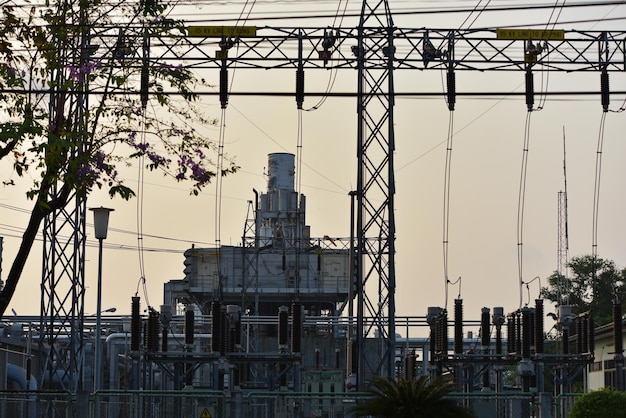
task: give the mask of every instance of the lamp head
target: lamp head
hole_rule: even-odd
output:
[[[106,208],[102,207],[96,208],[90,208],[94,215],[94,222],[95,238],[100,240],[101,239],[107,239],[108,226],[109,214],[115,209]]]

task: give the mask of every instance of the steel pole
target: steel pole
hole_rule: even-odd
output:
[[[94,381],[94,392],[95,392],[101,389],[101,366],[102,362],[101,331],[101,321],[102,277],[102,269],[103,247],[103,240],[101,237],[99,240],[98,275],[97,282],[97,296],[96,327],[94,339],[95,354]]]

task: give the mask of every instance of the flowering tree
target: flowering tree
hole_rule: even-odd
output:
[[[156,36],[178,37],[185,35],[182,23],[167,18],[167,6],[154,0],[143,0],[139,2],[88,0],[50,0],[38,7],[20,1],[19,6],[5,3],[0,13],[0,159],[9,160],[14,171],[2,180],[6,186],[13,184],[15,176],[29,175],[34,181],[26,196],[35,201],[27,228],[0,295],[0,318],[4,314],[14,292],[42,221],[50,213],[64,207],[74,198],[85,198],[93,188],[106,188],[111,196],[129,199],[135,194],[119,177],[116,166],[137,160],[151,170],[161,170],[176,181],[191,180],[191,192],[196,195],[215,175],[219,166],[223,175],[235,172],[237,168],[231,160],[217,164],[208,156],[217,154],[216,146],[203,134],[202,126],[216,124],[199,111],[195,90],[205,83],[180,63],[159,63],[150,59],[150,39]]]

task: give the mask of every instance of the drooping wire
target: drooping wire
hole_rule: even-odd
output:
[[[144,295],[149,306],[146,288],[145,254],[143,230],[144,196],[144,177],[145,171],[144,156],[141,152],[139,159],[137,186],[137,205],[136,212],[137,234],[137,247],[140,275],[137,286],[136,295],[138,295],[140,285],[143,285]],[[141,105],[142,109],[141,126],[141,143],[145,145],[147,141],[146,134],[146,114],[149,97],[148,93],[149,83],[149,37],[144,35],[143,52],[143,57],[141,73]]]
[[[458,289],[457,299],[461,299],[461,285],[462,277],[460,276],[454,281],[447,281],[446,285],[445,296],[445,308],[443,309],[447,310],[448,302],[448,285],[452,285],[453,286],[457,284],[458,284],[459,288]]]
[[[550,72],[543,70],[551,65],[549,60],[550,54],[547,54],[547,57],[545,61],[546,65],[542,66],[541,75],[541,94],[539,98],[539,103],[536,110],[542,110],[544,107],[547,100],[547,95],[545,94],[548,90],[550,76]],[[563,0],[563,4],[559,5],[560,0],[556,0],[555,4],[551,11],[548,21],[545,26],[545,31],[554,30],[559,19],[566,1],[567,0]],[[545,40],[543,48],[539,43],[536,48],[542,48],[547,50],[547,43]],[[558,8],[558,12],[555,17],[555,12]]]
[[[142,154],[139,158],[137,189],[136,222],[137,226],[137,248],[139,265],[140,277],[138,282],[136,295],[138,295],[140,283],[145,280],[145,264],[144,253],[143,230],[143,220],[144,188],[144,171],[145,173],[144,158]],[[142,119],[142,142],[145,142],[145,129],[143,129],[145,121],[145,115]]]
[[[300,204],[300,199],[302,184],[302,175],[303,133],[303,113],[301,108],[296,111],[298,116],[297,125],[296,168],[296,194],[298,197],[297,204],[297,211],[295,231],[295,236],[296,248],[295,255],[296,259],[295,262],[296,266],[300,266],[300,253],[303,246],[301,240],[303,239],[302,232],[302,227],[301,223],[303,218],[302,208]],[[299,267],[296,267],[295,272],[296,297],[299,297],[300,283],[300,272]]]
[[[594,261],[597,257],[598,237],[599,202],[600,196],[600,188],[602,165],[602,160],[604,135],[606,116],[607,111],[602,113],[602,114],[598,136],[596,155],[595,173],[594,192],[593,209],[592,232],[592,257]]]
[[[303,114],[301,109],[298,109],[297,134],[297,144],[296,167],[296,191],[299,195],[301,193],[302,181],[302,163],[303,141]]]
[[[443,213],[443,261],[445,288],[445,306],[447,310],[448,296],[448,285],[450,284],[448,272],[449,246],[449,231],[450,209],[450,194],[451,176],[452,154],[452,147],[454,132],[453,126],[454,124],[454,111],[449,111],[449,120],[447,144],[446,149],[446,157],[444,179]]]
[[[541,281],[540,276],[537,276],[528,282],[521,283],[526,285],[526,287],[528,298],[528,299],[525,305],[526,306],[530,305],[531,299],[529,285],[530,284],[537,280],[539,281],[539,288],[541,291]]]
[[[317,103],[309,108],[303,110],[308,111],[313,111],[319,109],[326,101],[330,95],[329,94],[332,90],[334,86],[338,72],[338,68],[334,67],[330,69],[330,73],[325,92]],[[333,22],[332,28],[341,28],[348,4],[348,1],[346,0],[343,12],[340,11],[342,1],[339,2],[335,16]],[[337,25],[337,21],[339,18],[339,25]]]
[[[528,110],[526,118],[524,134],[524,139],[519,188],[518,199],[517,222],[517,253],[519,288],[520,293],[519,298],[519,307],[521,310],[523,299],[523,237],[524,215],[524,211],[526,187],[528,161],[528,157],[530,134],[530,128],[531,112]]]
[[[223,171],[224,149],[225,138],[226,118],[226,108],[222,108],[219,131],[218,152],[216,165],[215,188],[215,223],[214,227],[215,237],[215,242],[217,253],[217,270],[219,275],[218,286],[218,300],[221,301],[223,294],[223,287],[221,271],[221,221],[222,199]]]

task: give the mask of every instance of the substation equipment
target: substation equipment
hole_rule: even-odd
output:
[[[271,386],[301,387],[312,366],[328,365],[345,371],[347,384],[361,391],[370,375],[395,376],[399,371],[398,358],[408,358],[413,346],[397,342],[395,300],[396,277],[395,260],[394,102],[401,95],[423,96],[423,92],[396,90],[393,74],[397,71],[444,71],[448,108],[453,112],[457,97],[481,95],[458,90],[455,77],[458,71],[521,73],[526,87],[523,93],[528,111],[534,110],[534,72],[598,73],[602,109],[607,112],[610,102],[609,73],[624,72],[626,61],[624,42],[626,31],[452,30],[395,27],[388,2],[363,2],[359,25],[354,28],[223,28],[217,31],[189,26],[187,35],[150,36],[141,28],[120,35],[119,28],[97,28],[76,41],[77,60],[97,59],[99,54],[115,52],[118,40],[137,47],[124,50],[141,66],[181,64],[195,70],[219,72],[220,88],[218,95],[223,109],[229,104],[228,70],[290,70],[296,72],[295,100],[300,109],[305,97],[304,71],[348,69],[357,73],[357,168],[352,227],[353,237],[333,244],[328,240],[311,238],[305,223],[304,198],[282,183],[273,184],[252,203],[255,207],[241,247],[222,247],[218,249],[189,249],[186,254],[188,274],[181,283],[172,282],[166,288],[174,302],[188,305],[185,321],[192,321],[195,312],[211,315],[210,329],[202,329],[195,339],[198,326],[187,325],[185,348],[178,358],[156,343],[158,331],[171,317],[167,307],[158,314],[151,308],[147,320],[145,360],[164,370],[180,363],[174,374],[192,382],[197,377],[212,387],[232,386],[234,382],[256,382]],[[41,376],[58,376],[63,388],[73,392],[89,387],[83,381],[88,336],[84,334],[85,201],[76,197],[74,205],[47,217],[44,229],[44,263],[39,341]],[[515,360],[525,388],[533,385],[531,368],[551,363],[541,351],[537,328],[526,308],[513,315],[516,333],[506,338],[518,344],[501,359],[497,352],[469,354],[446,350],[445,325],[431,327],[438,349],[422,349],[431,362],[428,374],[453,370],[463,388],[474,388],[476,375],[486,380],[486,372],[476,372],[475,364],[507,364]],[[568,373],[588,360],[592,345],[588,343],[586,353],[561,353],[562,382],[567,382]],[[430,325],[442,322],[440,309],[433,308],[423,320]],[[144,355],[135,333],[130,348],[136,359]],[[133,327],[140,327],[138,301],[133,301]],[[86,88],[73,97],[78,106],[86,106]],[[285,168],[283,156],[274,155],[278,171]],[[90,44],[104,45],[92,55],[85,53]],[[535,335],[534,356],[526,341]],[[323,338],[312,339],[322,328],[329,332]],[[494,308],[498,323],[503,319],[500,308]],[[543,94],[592,94],[580,91]],[[276,179],[284,180],[286,171],[276,173]],[[273,317],[278,319],[264,324],[261,318]],[[499,379],[490,372],[489,385]],[[52,381],[41,379],[43,389]],[[312,322],[307,318],[329,317]],[[195,352],[208,353],[194,359]]]

